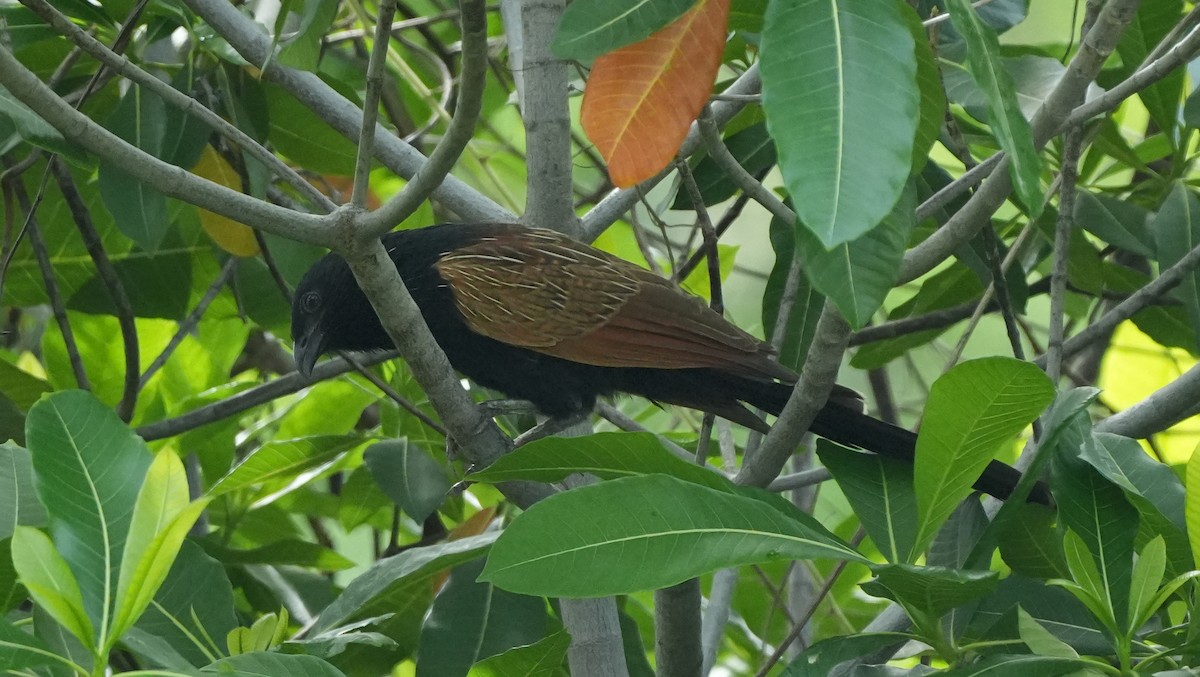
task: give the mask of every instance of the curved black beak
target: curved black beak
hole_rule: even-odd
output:
[[[312,321],[305,333],[299,337],[295,339],[294,350],[294,357],[298,371],[306,378],[310,377],[316,362],[324,351],[325,335],[318,321]]]

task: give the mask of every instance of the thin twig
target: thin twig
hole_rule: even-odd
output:
[[[91,390],[91,385],[72,329],[47,250],[34,214],[34,207],[18,174],[10,181],[5,179],[3,186],[5,192],[12,191],[26,216],[24,232],[28,234],[43,280],[54,317],[62,335],[70,364],[78,387],[84,390]],[[5,158],[5,167],[12,167]]]
[[[426,414],[407,398],[394,389],[385,381],[352,355],[346,353],[338,352],[339,356],[346,360],[354,369],[402,408],[443,437],[447,435],[446,429],[439,423]]]
[[[193,310],[179,325],[178,329],[161,352],[143,373],[140,378],[139,388],[144,388],[155,373],[164,365],[186,336],[193,332],[209,306],[228,282],[237,266],[237,258],[232,256],[227,259],[221,271]]]
[[[718,238],[723,236],[741,214],[750,199],[749,195],[744,192],[740,192],[715,225],[715,231]],[[677,277],[684,280],[704,259],[704,251],[697,251],[678,269]],[[755,179],[760,180],[766,172],[764,171]]]
[[[281,178],[315,205],[321,205],[329,200],[295,171],[275,155],[235,126],[193,98],[177,90],[110,49],[77,26],[45,0],[23,0],[23,4],[83,50],[98,60],[108,69],[142,86],[160,97],[167,103],[194,116],[262,163],[273,173]]]
[[[706,254],[710,293],[710,307],[718,313],[723,313],[724,308],[720,268],[720,260],[717,236],[712,222],[707,211],[704,207],[701,193],[690,168],[684,160],[677,160],[676,165],[686,191],[696,207],[696,223],[702,234],[702,246]]]
[[[755,674],[755,677],[764,677],[770,670],[783,656],[792,643],[798,639],[812,618],[820,604],[830,593],[834,585],[848,564],[847,560],[842,560],[837,563],[806,611],[796,622],[787,636],[775,649],[773,653]],[[865,537],[865,530],[861,526],[849,543],[852,548],[856,548]]]
[[[296,393],[318,381],[347,373],[355,368],[345,360],[339,358],[318,363],[314,368],[311,379],[303,376],[297,372],[293,372],[213,403],[195,409],[179,416],[143,425],[137,429],[138,435],[148,441],[171,437],[229,417],[279,398]],[[365,366],[371,366],[398,357],[397,350],[372,354],[361,360]]]
[[[1094,341],[1103,338],[1119,324],[1155,302],[1181,282],[1184,277],[1200,264],[1200,244],[1172,266],[1160,273],[1159,277],[1144,286],[1119,303],[1083,330],[1063,343],[1061,359],[1065,360],[1089,345]],[[1033,361],[1045,369],[1047,356],[1043,355]]]
[[[463,56],[461,78],[455,114],[443,137],[425,164],[397,195],[379,209],[361,219],[357,230],[361,238],[377,238],[408,217],[438,188],[472,139],[476,121],[480,114],[487,70],[487,31],[485,6],[482,0],[464,0],[462,7]]]
[[[1045,355],[1047,376],[1056,384],[1061,376],[1064,336],[1064,311],[1071,232],[1074,225],[1074,206],[1077,176],[1077,165],[1080,154],[1083,131],[1080,126],[1072,126],[1065,134],[1061,165],[1061,184],[1058,213],[1055,231],[1053,264],[1051,280],[1049,326],[1047,351]]]
[[[390,24],[395,12],[395,0],[382,0],[379,4],[374,44],[367,67],[362,123],[358,144],[352,190],[351,203],[356,209],[364,209],[369,191],[369,177],[374,144],[380,97],[390,37]]]
[[[775,217],[789,224],[797,223],[797,217],[794,211],[786,205],[743,167],[732,154],[721,139],[717,122],[710,106],[705,105],[697,122],[700,135],[711,157],[717,165],[735,185],[764,207]],[[698,211],[703,203],[693,199]]]
[[[96,267],[98,276],[108,292],[115,309],[122,336],[125,360],[125,372],[123,394],[116,408],[119,417],[127,422],[131,419],[136,405],[140,382],[140,362],[138,337],[134,311],[121,281],[104,248],[102,240],[92,221],[90,213],[67,168],[60,159],[52,159],[49,163],[49,168],[61,192],[87,250]]]

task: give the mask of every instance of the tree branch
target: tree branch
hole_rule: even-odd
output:
[[[526,212],[523,219],[527,225],[554,229],[575,238],[580,237],[580,221],[573,208],[572,166],[567,64],[557,57],[551,49],[552,39],[566,4],[565,0],[538,0],[520,2],[520,37],[522,49],[517,60],[511,64],[514,73],[519,72],[524,85],[518,90],[526,137]]]
[[[1035,114],[1031,123],[1035,148],[1040,150],[1070,117],[1073,111],[1071,103],[1078,100],[1094,80],[1105,60],[1113,50],[1124,28],[1131,19],[1137,5],[1137,0],[1112,0],[1105,7],[1096,24],[1083,41],[1079,51],[1057,84]],[[999,160],[996,169],[962,208],[949,219],[946,224],[925,241],[908,252],[905,256],[898,282],[902,284],[913,280],[932,270],[983,227],[989,224],[992,214],[1005,202],[1013,188],[1009,171],[1010,160],[1006,157]]]
[[[163,161],[129,144],[77,111],[55,94],[5,48],[0,47],[0,83],[18,99],[71,141],[104,159],[141,182],[170,197],[174,197],[262,230],[311,244],[325,245],[330,239],[327,222],[324,218],[281,208],[196,176],[181,168]]]
[[[821,315],[799,379],[785,408],[755,454],[745,461],[735,480],[739,484],[764,487],[777,477],[787,459],[799,445],[819,410],[824,405],[835,382],[842,358],[847,347],[850,327],[832,302],[826,302]]]
[[[116,412],[122,421],[129,422],[133,416],[140,385],[140,364],[138,336],[134,312],[123,285],[104,248],[101,238],[94,225],[87,207],[68,170],[59,158],[51,158],[48,164],[89,254],[96,267],[97,274],[113,303],[121,332],[125,362],[123,394],[116,408]]]
[[[487,69],[487,31],[484,0],[463,0],[461,9],[463,62],[455,114],[446,132],[434,151],[400,192],[381,208],[363,218],[359,230],[361,236],[377,238],[408,217],[447,180],[448,174],[471,140],[482,106],[482,99]]]
[[[264,73],[265,79],[280,85],[334,129],[350,139],[357,140],[362,121],[362,110],[336,92],[315,74],[291,69],[269,59],[271,41],[251,19],[239,13],[237,8],[224,0],[187,0],[187,5],[219,33],[243,58],[252,63],[269,63]],[[460,180],[450,176],[432,193],[434,198],[466,220],[483,221],[515,222],[517,217]],[[375,157],[396,174],[412,179],[427,160],[421,153],[384,129],[377,129],[376,134]]]

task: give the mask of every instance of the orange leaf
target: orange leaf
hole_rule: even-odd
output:
[[[199,217],[203,229],[218,247],[235,256],[248,257],[257,255],[260,251],[253,230],[247,226],[231,219],[200,208]],[[196,175],[237,191],[241,192],[241,180],[236,171],[216,151],[212,146],[206,146],[199,160],[191,170]]]
[[[454,540],[482,534],[491,523],[495,515],[495,507],[489,507],[483,509],[476,513],[453,529],[450,533],[448,540]]]
[[[595,61],[585,89],[581,119],[584,130],[608,163],[610,176],[618,187],[628,187],[655,175],[673,160],[690,127],[710,95],[724,49],[730,0],[701,0],[695,6],[674,22],[646,39],[602,56]]]

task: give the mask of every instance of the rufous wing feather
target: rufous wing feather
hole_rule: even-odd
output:
[[[625,261],[576,242],[550,230],[521,230],[494,236],[444,255],[435,266],[452,289],[457,307],[472,330],[494,339],[565,359],[598,366],[674,369],[706,367],[756,371],[763,379],[795,380],[795,373],[770,359],[770,347],[730,323],[696,297],[679,291],[666,280]]]

